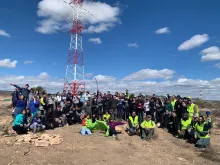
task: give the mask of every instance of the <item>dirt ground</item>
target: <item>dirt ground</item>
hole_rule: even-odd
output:
[[[16,137],[10,137],[0,136],[0,164],[5,165],[59,165],[63,164],[68,165],[119,165],[123,164],[132,165],[152,164],[157,165],[192,165],[205,164],[220,165],[220,145],[219,143],[220,131],[216,128],[212,130],[211,141],[212,149],[208,149],[204,151],[195,149],[193,145],[187,143],[183,140],[175,138],[161,129],[156,129],[156,138],[149,142],[143,141],[137,136],[130,137],[125,133],[119,134],[118,140],[112,137],[105,138],[103,134],[98,132],[89,137],[88,136],[82,137],[79,133],[81,126],[79,125],[74,125],[47,131],[48,134],[60,134],[63,138],[64,141],[59,145],[55,145],[47,147],[36,147],[32,144],[24,144],[16,145],[15,142]],[[5,122],[9,122],[11,120],[9,102],[0,102],[0,125]]]

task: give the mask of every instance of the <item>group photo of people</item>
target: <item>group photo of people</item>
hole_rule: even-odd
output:
[[[141,140],[151,141],[154,136],[157,129],[162,129],[168,133],[172,134],[174,137],[182,139],[189,143],[195,144],[196,147],[208,147],[210,144],[210,139],[212,124],[211,111],[200,112],[198,105],[193,100],[190,96],[184,97],[171,95],[157,97],[156,93],[150,96],[141,94],[136,95],[131,93],[127,90],[123,93],[115,92],[113,95],[110,90],[103,94],[99,89],[96,93],[91,93],[88,91],[81,92],[79,91],[77,95],[73,95],[71,90],[65,91],[65,90],[61,93],[52,94],[48,93],[44,90],[40,92],[33,88],[29,88],[28,83],[24,87],[20,87],[14,84],[10,84],[16,88],[15,89],[11,96],[12,104],[13,108],[12,113],[13,120],[12,128],[17,135],[24,134],[31,132],[36,133],[51,129],[55,129],[59,127],[63,127],[77,124],[82,126],[79,132],[82,136],[89,136],[93,134],[94,130],[99,130],[103,131],[106,137],[110,136],[117,137],[118,133],[116,127],[122,125],[123,125],[128,136],[139,136]]]

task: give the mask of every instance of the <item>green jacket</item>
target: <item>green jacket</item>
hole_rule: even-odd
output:
[[[164,105],[164,112],[167,110],[170,112],[174,111],[173,110],[172,104],[170,103],[168,103]]]

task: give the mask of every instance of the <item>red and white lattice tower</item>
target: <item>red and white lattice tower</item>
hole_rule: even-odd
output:
[[[71,90],[73,95],[76,96],[79,90],[80,91],[85,91],[84,71],[84,60],[82,42],[83,44],[82,39],[81,33],[84,29],[84,27],[82,24],[82,17],[85,13],[85,9],[82,8],[82,6],[83,0],[70,0],[72,1],[68,4],[73,8],[73,16],[72,27],[70,31],[71,38],[67,64],[66,69],[64,88],[63,90]]]

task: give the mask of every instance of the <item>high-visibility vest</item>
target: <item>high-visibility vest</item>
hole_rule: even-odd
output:
[[[142,122],[141,125],[142,128],[148,128],[151,129],[156,127],[154,126],[156,126],[154,121],[150,120],[148,121],[146,120]]]
[[[129,120],[131,121],[132,126],[136,127],[138,124],[138,116],[136,116],[135,115],[134,120],[132,116],[129,116]]]
[[[186,120],[181,119],[181,127],[182,125],[181,130],[185,130],[189,127],[190,127],[192,119],[190,118],[189,118]]]
[[[103,117],[103,121],[105,117],[107,121],[108,120],[109,120],[111,116],[110,114],[104,114]]]
[[[197,110],[196,114],[198,117],[199,113],[198,110],[198,106],[196,104],[192,103],[191,105],[187,107],[187,110],[189,114],[189,118],[191,118],[192,120],[194,113],[194,108],[196,105],[196,110]]]
[[[208,133],[206,134],[208,135],[202,136],[199,134],[198,134],[198,138],[210,138],[209,134],[209,130],[205,131],[203,131],[204,129],[204,125],[205,127],[206,122],[203,122],[203,123],[199,125],[199,124],[198,122],[195,126],[195,130],[199,133],[204,132]]]
[[[174,110],[175,105],[176,101],[177,100],[173,100],[171,103],[173,110]]]

